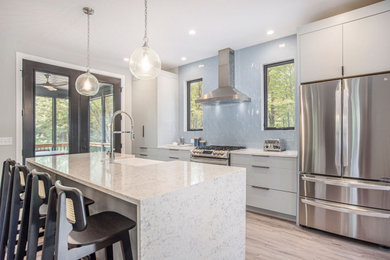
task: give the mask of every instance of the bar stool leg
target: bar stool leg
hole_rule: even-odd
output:
[[[123,259],[128,260],[133,260],[131,245],[130,240],[129,233],[127,230],[123,235],[122,237],[121,244]]]
[[[113,249],[112,245],[108,246],[107,246],[105,250],[106,252],[106,259],[109,260],[113,260]]]

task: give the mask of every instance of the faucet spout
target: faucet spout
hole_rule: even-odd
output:
[[[113,115],[111,119],[110,128],[110,151],[109,153],[110,161],[112,161],[115,159],[115,155],[114,150],[115,152],[114,145],[114,135],[116,134],[129,133],[132,141],[133,140],[135,139],[134,130],[134,121],[132,117],[126,112],[125,111],[117,110]],[[120,115],[123,114],[127,116],[130,120],[131,124],[131,128],[130,131],[116,131],[114,130],[114,126],[115,118],[119,115]]]

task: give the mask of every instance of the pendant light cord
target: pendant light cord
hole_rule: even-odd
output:
[[[148,13],[147,6],[147,0],[144,0],[144,21],[145,19],[144,27],[145,25],[144,30],[144,46],[148,46],[147,28],[147,24],[148,22],[147,17]]]
[[[87,14],[87,70],[89,73],[90,67],[90,14]]]

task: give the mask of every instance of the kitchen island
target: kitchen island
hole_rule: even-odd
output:
[[[113,210],[129,217],[137,222],[137,229],[130,232],[133,252],[137,259],[245,259],[245,238],[246,172],[244,168],[222,166],[181,161],[165,162],[136,158],[132,155],[117,154],[116,159],[113,163],[108,160],[103,152],[93,153],[39,157],[27,159],[27,165],[30,170],[35,169],[47,172],[56,180],[61,179],[63,184],[77,187],[87,196],[95,200],[95,204],[91,210],[92,213],[104,210]]]

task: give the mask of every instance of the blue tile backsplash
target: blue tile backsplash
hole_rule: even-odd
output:
[[[208,144],[233,145],[243,145],[249,148],[262,148],[264,139],[271,138],[280,138],[286,141],[287,149],[297,149],[297,130],[263,130],[263,65],[276,62],[292,59],[296,61],[297,53],[297,41],[296,34],[288,37],[241,49],[235,51],[235,82],[236,88],[251,98],[251,102],[231,104],[209,105],[203,105],[204,119],[204,124],[203,131],[185,131],[185,112],[186,114],[185,94],[186,82],[190,80],[201,78],[203,79],[203,92],[204,94],[218,87],[218,60],[217,56],[202,60],[179,67],[179,135],[184,137],[187,143],[194,137],[199,136],[206,140]],[[285,48],[278,48],[281,43],[285,44]],[[296,108],[298,98],[296,89]],[[298,122],[296,116],[296,127]],[[298,74],[296,69],[294,74]]]

